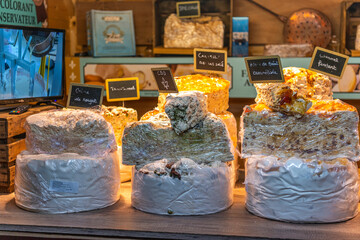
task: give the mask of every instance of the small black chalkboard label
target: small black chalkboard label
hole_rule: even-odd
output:
[[[284,80],[281,63],[280,58],[279,56],[262,56],[260,57],[247,57],[245,58],[245,62],[250,82],[253,83],[257,83],[278,82],[284,82]]]
[[[199,17],[200,15],[200,2],[198,1],[187,1],[185,2],[177,2],[176,4],[176,8],[177,16],[180,18],[186,18]]]
[[[137,100],[140,98],[139,91],[139,81],[137,77],[132,77],[130,78],[129,78],[106,79],[106,85],[107,101],[109,102],[118,101]]]
[[[68,95],[67,106],[67,107],[72,108],[90,108],[96,106],[102,105],[104,87],[103,86],[93,85],[83,84],[71,83]]]
[[[223,50],[200,49],[199,49],[195,48],[194,51],[194,70],[197,71],[207,72],[222,73],[226,73],[227,69],[227,51]]]
[[[151,68],[152,72],[155,79],[158,87],[158,91],[162,93],[177,93],[178,91],[176,84],[172,75],[171,69],[169,68]]]
[[[341,78],[343,74],[349,58],[348,56],[332,51],[323,48],[317,47],[316,47],[313,54],[309,69],[318,72],[337,78]]]

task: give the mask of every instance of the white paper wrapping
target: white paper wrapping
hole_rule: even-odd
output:
[[[59,155],[39,154],[32,154],[24,150],[17,158],[16,163],[15,188],[15,201],[18,206],[27,210],[39,212],[54,213],[68,213],[92,210],[105,207],[114,204],[120,197],[120,177],[119,160],[116,152],[108,153],[102,157],[97,157],[81,156],[75,153],[64,153]]]
[[[246,168],[246,179],[245,183],[247,195],[246,198],[246,208],[253,214],[263,217],[277,220],[293,222],[337,222],[347,220],[356,216],[358,212],[358,204],[359,200],[358,193],[359,189],[358,180],[358,171],[356,163],[350,161],[346,159],[339,159],[331,161],[327,163],[323,161],[307,161],[296,158],[291,158],[283,162],[274,157],[255,156],[247,159]]]
[[[167,215],[201,215],[215,213],[226,209],[231,206],[233,202],[234,174],[233,169],[224,163],[216,162],[212,167],[203,165],[199,165],[189,159],[182,159],[171,166],[181,175],[181,179],[175,177],[171,177],[169,173],[171,170],[166,167],[168,160],[162,160],[149,164],[139,170],[133,170],[132,185],[132,206],[139,210],[151,213]]]

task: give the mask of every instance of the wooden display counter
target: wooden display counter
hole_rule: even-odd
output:
[[[144,213],[130,207],[130,195],[131,187],[130,183],[124,183],[122,187],[121,200],[111,207],[99,210],[81,213],[56,215],[27,212],[17,207],[14,201],[14,194],[0,195],[0,238],[7,236],[16,236],[20,239],[57,238],[90,239],[102,237],[112,238],[173,239],[266,239],[270,238],[283,239],[314,239],[319,240],[323,239],[330,240],[360,239],[360,216],[346,222],[330,224],[294,224],[269,220],[257,217],[247,212],[244,206],[244,188],[237,188],[235,192],[235,201],[232,207],[225,211],[216,214],[201,216],[162,216]]]

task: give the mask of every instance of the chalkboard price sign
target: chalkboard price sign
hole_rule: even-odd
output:
[[[188,18],[199,17],[200,15],[200,2],[198,1],[187,1],[185,2],[177,2],[176,4],[176,8],[177,16],[180,18]]]
[[[309,69],[318,72],[337,78],[341,78],[343,74],[349,58],[348,56],[332,51],[323,48],[317,47],[316,47],[313,54]]]
[[[137,77],[132,77],[130,78],[129,78],[106,79],[106,85],[107,101],[109,102],[118,101],[137,100],[140,98],[139,89],[139,81]]]
[[[158,87],[158,91],[161,93],[178,93],[178,90],[175,82],[170,68],[151,68],[152,72],[155,79]]]
[[[281,63],[280,58],[279,56],[262,56],[260,57],[247,57],[245,58],[245,62],[250,82],[253,83],[261,83],[280,82],[284,82],[284,80]]]
[[[222,73],[226,73],[227,69],[227,52],[224,50],[199,49],[195,48],[194,51],[194,70],[197,71],[207,72]]]
[[[67,106],[69,108],[89,108],[100,105],[102,104],[104,87],[103,86],[93,85],[83,84],[71,83],[68,95]]]

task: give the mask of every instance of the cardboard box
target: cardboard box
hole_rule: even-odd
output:
[[[248,52],[249,40],[248,36],[249,34],[249,29],[248,24],[249,26],[249,21],[248,17],[233,17],[232,20],[232,35],[233,33],[232,40],[232,56],[237,57],[244,57],[248,56]]]
[[[114,0],[99,1],[97,0],[77,0],[75,4],[75,8],[76,30],[76,41],[79,48],[83,46],[87,45],[86,28],[86,13],[92,10],[120,11],[129,10],[133,10],[133,16],[135,32],[135,40],[137,46],[148,46],[152,47],[153,13],[152,9],[155,0],[120,0],[122,1]]]
[[[134,32],[133,15],[132,10],[124,11],[110,11],[92,10],[87,13],[87,33],[89,52],[90,56],[98,57],[105,56],[109,57],[124,56],[134,56],[136,53],[135,36]]]

